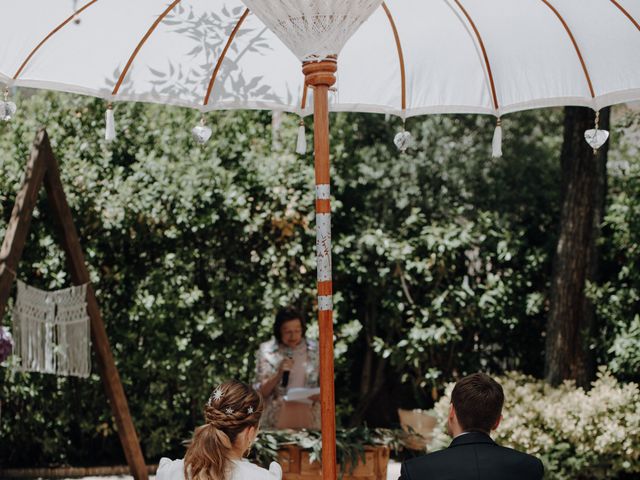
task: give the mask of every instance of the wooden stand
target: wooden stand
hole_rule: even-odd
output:
[[[387,446],[364,446],[364,462],[359,461],[355,466],[349,465],[340,468],[341,480],[387,480],[387,468],[390,452]],[[319,480],[324,477],[320,464],[316,462],[310,462],[310,453],[295,445],[290,445],[278,451],[278,460],[283,470],[283,480]]]
[[[329,138],[328,90],[336,82],[335,74],[337,67],[336,60],[303,63],[303,70],[305,77],[305,83],[314,89],[314,142],[316,197],[316,241],[317,279],[319,323],[320,371],[322,450],[322,472],[324,480],[336,480],[336,445],[334,374],[332,283],[331,262],[331,243]]]
[[[58,165],[53,153],[45,130],[41,130],[36,137],[25,175],[24,182],[18,194],[0,253],[0,322],[4,314],[19,261],[22,254],[40,188],[44,184],[51,206],[53,216],[60,229],[62,246],[65,252],[73,284],[78,285],[88,283],[87,294],[87,309],[90,319],[92,341],[96,356],[99,372],[114,415],[119,435],[130,471],[136,480],[147,480],[148,474],[135,429],[130,414],[126,398],[114,360],[95,294],[92,286],[77,232],[73,223],[71,211],[68,205],[61,183]]]

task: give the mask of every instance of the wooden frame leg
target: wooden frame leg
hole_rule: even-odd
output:
[[[25,244],[33,209],[43,182],[51,205],[53,216],[60,228],[62,246],[66,254],[72,281],[76,285],[88,283],[87,294],[87,309],[90,319],[92,340],[97,360],[99,372],[116,422],[118,432],[131,473],[136,480],[148,480],[148,473],[130,413],[125,393],[114,360],[95,294],[90,279],[80,242],[64,192],[60,178],[59,168],[45,131],[41,130],[36,137],[30,159],[27,166],[27,172],[24,183],[18,195],[0,253],[0,320],[5,310],[15,272]]]

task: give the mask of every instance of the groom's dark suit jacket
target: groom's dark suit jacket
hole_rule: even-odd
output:
[[[476,432],[471,432],[459,436],[454,439],[448,448],[406,461],[402,464],[400,480],[540,480],[543,476],[543,465],[538,458],[509,448],[498,446],[487,434]]]

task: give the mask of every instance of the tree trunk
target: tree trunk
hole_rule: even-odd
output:
[[[372,347],[373,336],[372,331],[373,329],[371,319],[370,309],[368,305],[364,314],[364,328],[366,347],[361,374],[359,393],[358,400],[362,400],[369,392],[371,385],[371,380],[373,368],[373,358],[375,354]]]
[[[607,142],[596,155],[584,139],[584,131],[594,127],[594,113],[591,109],[580,107],[565,107],[564,137],[561,155],[562,185],[562,198],[559,234],[554,260],[550,300],[550,313],[547,321],[545,366],[546,380],[554,386],[566,379],[574,379],[579,386],[587,387],[595,372],[593,353],[589,346],[593,330],[595,315],[594,307],[585,294],[587,282],[595,281],[598,273],[598,255],[597,242],[604,213],[606,189],[606,176]],[[600,113],[600,127],[608,130],[610,112],[608,108]]]

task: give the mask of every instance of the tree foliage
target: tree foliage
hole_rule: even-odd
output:
[[[217,112],[206,115],[214,135],[204,148],[193,144],[189,129],[198,122],[197,112],[154,105],[118,104],[115,110],[118,138],[111,146],[103,141],[104,104],[99,100],[42,92],[19,100],[20,112],[13,122],[0,125],[0,199],[3,235],[36,130],[45,124],[61,167],[62,179],[80,236],[116,360],[147,460],[184,453],[180,444],[201,421],[201,407],[214,384],[230,377],[252,382],[256,346],[268,338],[276,307],[293,302],[310,317],[310,336],[318,335],[314,315],[315,268],[313,157],[293,155],[297,119],[286,116],[274,142],[269,112]],[[480,369],[498,372],[511,369],[542,376],[550,265],[557,230],[561,110],[517,113],[505,119],[505,158],[490,159],[491,119],[474,116],[437,116],[408,120],[418,144],[406,154],[398,154],[391,140],[400,122],[383,116],[348,114],[332,115],[332,162],[336,374],[339,424],[392,424],[397,406],[429,407],[445,383],[457,375]],[[3,465],[108,464],[124,462],[111,414],[97,373],[87,380],[18,373],[0,368],[2,409],[0,461]],[[637,241],[638,189],[621,177],[607,223],[608,281],[592,290],[602,298],[599,317],[604,323],[601,359],[627,375],[637,358],[624,340],[637,341],[629,315],[635,307],[629,285],[639,288],[631,242]],[[43,192],[40,199],[18,274],[23,280],[45,289],[66,286],[69,280]],[[10,312],[2,323],[11,325]],[[628,162],[632,154],[620,151]]]

